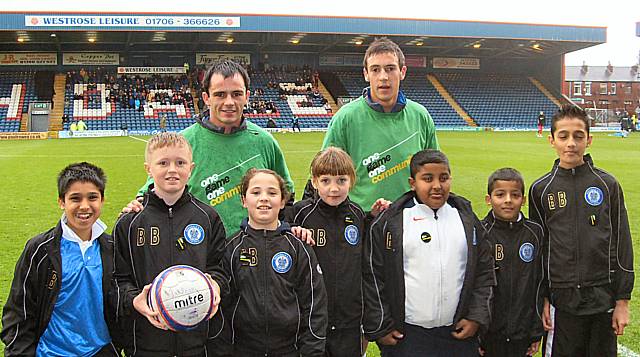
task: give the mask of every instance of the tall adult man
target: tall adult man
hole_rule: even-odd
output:
[[[284,178],[290,191],[293,192],[294,188],[282,151],[273,136],[258,126],[243,118],[243,109],[249,98],[249,78],[245,69],[240,65],[232,61],[223,61],[215,63],[207,69],[203,81],[204,91],[201,98],[208,104],[208,109],[196,117],[196,123],[183,130],[183,134],[192,147],[195,166],[188,184],[189,191],[197,198],[208,203],[216,209],[223,221],[226,231],[230,233],[239,229],[241,221],[247,214],[240,201],[240,181],[246,170],[253,167],[272,169]],[[138,196],[145,192],[152,181],[148,181],[140,190]]]
[[[356,168],[357,179],[356,184],[350,193],[350,198],[363,207],[370,207],[380,197],[393,201],[410,189],[407,179],[410,175],[409,164],[411,156],[417,152],[428,148],[439,149],[434,123],[428,111],[421,105],[408,99],[400,89],[400,84],[406,74],[405,58],[399,46],[387,38],[380,38],[371,43],[364,56],[363,67],[364,78],[371,85],[363,90],[362,96],[342,107],[333,117],[323,142],[323,149],[332,146],[340,147],[350,154]]]

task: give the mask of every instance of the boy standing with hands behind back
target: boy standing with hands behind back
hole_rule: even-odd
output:
[[[553,329],[552,344],[547,343],[554,357],[569,356],[617,356],[617,335],[622,335],[629,322],[629,301],[634,281],[632,244],[622,188],[612,175],[594,166],[590,155],[583,155],[592,141],[587,115],[583,109],[571,106],[564,106],[552,117],[550,141],[558,156],[551,171],[533,183],[530,189],[529,210],[531,218],[541,224],[545,231],[543,251],[545,286],[548,290],[545,300],[543,323],[547,330]],[[553,323],[550,314],[550,303],[556,308]]]

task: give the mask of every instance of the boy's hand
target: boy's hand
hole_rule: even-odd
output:
[[[371,213],[374,217],[378,215],[380,213],[387,209],[392,202],[387,200],[383,198],[380,198],[375,201],[371,207]]]
[[[149,285],[144,286],[143,290],[134,298],[133,302],[133,306],[142,316],[146,317],[151,324],[157,328],[164,330],[166,330],[169,328],[163,323],[158,320],[159,312],[155,312],[151,310],[147,304],[147,300],[149,291],[151,284],[147,284]]]
[[[127,213],[134,212],[139,212],[143,210],[144,208],[142,204],[143,200],[143,196],[140,196],[128,203],[127,206],[122,209],[119,216],[120,216]]]
[[[312,246],[316,244],[315,240],[313,238],[313,234],[311,230],[298,226],[294,226],[296,227],[291,227],[291,231],[294,236],[300,240]]]
[[[549,331],[553,330],[553,325],[551,317],[549,300],[546,298],[544,298],[544,303],[542,319],[543,327],[545,331]]]
[[[404,337],[403,334],[396,330],[394,330],[389,333],[383,337],[382,337],[377,340],[380,344],[385,345],[390,345],[388,346],[396,345],[400,339],[401,340]]]
[[[474,336],[479,328],[479,324],[473,320],[461,319],[455,326],[456,330],[451,333],[454,338],[461,340]]]
[[[625,327],[629,324],[629,310],[628,306],[629,300],[617,300],[616,305],[613,312],[612,319],[612,326],[617,336],[618,335],[623,335]]]
[[[213,302],[212,301],[213,305],[212,311],[208,318],[209,319],[213,318],[213,317],[217,312],[219,307],[220,299],[221,301],[220,294],[220,288],[217,282],[213,279],[212,278],[209,273],[205,273],[205,275],[209,280],[212,286],[214,291],[214,295],[212,296]]]
[[[538,341],[531,343],[531,344],[527,350],[526,356],[534,356],[539,350],[540,344],[541,342],[539,341]]]
[[[482,347],[478,347],[478,353],[480,356],[484,356],[485,355],[485,351]]]

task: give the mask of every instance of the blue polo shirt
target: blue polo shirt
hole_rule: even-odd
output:
[[[91,241],[83,241],[65,224],[66,219],[63,215],[62,222],[63,232],[60,249],[62,260],[61,287],[52,314],[50,322],[40,339],[37,348],[37,356],[92,356],[111,341],[107,326],[104,317],[102,283],[102,264],[100,248],[100,244],[97,239],[104,231],[106,226],[99,220],[93,225]]]

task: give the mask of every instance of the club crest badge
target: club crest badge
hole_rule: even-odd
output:
[[[200,225],[196,224],[190,224],[185,227],[183,234],[187,242],[193,245],[197,245],[203,242],[205,236],[204,229]]]
[[[534,245],[528,242],[522,244],[519,249],[519,255],[522,261],[528,263],[532,261],[534,256]]]
[[[345,229],[344,235],[345,239],[349,244],[354,246],[358,244],[360,240],[359,232],[357,227],[354,225],[348,225]]]
[[[604,195],[601,189],[597,187],[590,187],[585,191],[584,197],[587,203],[592,206],[597,206],[601,204],[602,204]]]
[[[272,261],[272,266],[274,270],[278,273],[285,273],[289,271],[292,265],[292,259],[290,255],[286,252],[278,252],[273,256]]]

